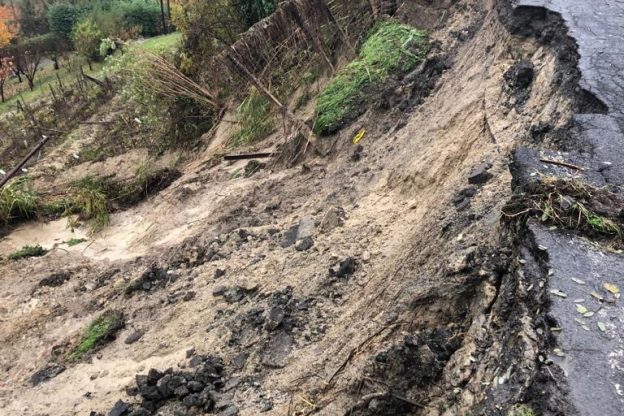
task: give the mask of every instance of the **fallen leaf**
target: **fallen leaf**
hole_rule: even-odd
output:
[[[574,303],[582,303],[586,301],[583,299],[576,299],[575,298]]]
[[[604,299],[601,295],[594,291],[592,293],[591,291],[591,296],[592,296],[600,301],[603,301]]]
[[[538,249],[542,251],[547,251],[548,249],[548,247],[542,245],[538,245]]]
[[[590,311],[588,312],[583,314],[584,317],[588,318],[593,316],[594,314],[594,312]]]
[[[557,348],[556,347],[553,351],[554,354],[560,357],[564,357],[565,355],[565,354],[561,349]]]
[[[559,290],[555,289],[551,290],[550,289],[550,293],[552,293],[552,294],[563,298],[567,298],[568,296],[567,294]]]
[[[601,322],[598,322],[597,324],[599,328],[602,332],[606,332],[606,327],[605,323]]]
[[[603,286],[605,289],[615,295],[619,293],[620,291],[619,287],[611,283],[605,283]]]
[[[573,281],[578,284],[583,285],[585,285],[585,282],[583,280],[576,278],[572,278],[572,282]]]
[[[576,304],[576,309],[580,314],[584,314],[588,312],[588,309],[584,306],[580,304]]]

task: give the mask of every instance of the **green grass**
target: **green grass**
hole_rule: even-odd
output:
[[[40,257],[45,255],[49,251],[38,245],[32,246],[26,245],[20,249],[8,255],[8,259],[15,261],[26,258],[35,257]]]
[[[34,87],[32,91],[28,89],[27,82],[24,78],[22,84],[18,86],[18,79],[13,79],[7,83],[6,88],[19,88],[21,91],[21,96],[18,94],[13,95],[7,99],[4,103],[0,103],[0,114],[16,108],[17,101],[22,97],[28,103],[39,99],[43,96],[51,96],[50,89],[50,84],[57,90],[58,83],[56,73],[60,77],[65,89],[67,89],[71,83],[75,82],[76,74],[80,65],[76,64],[75,72],[69,72],[64,66],[57,71],[53,69],[52,65],[49,65],[44,68],[40,69],[35,78]],[[97,62],[92,64],[93,70],[89,70],[88,66],[84,65],[83,69],[86,74],[97,77],[104,65],[104,63]]]
[[[139,48],[152,53],[159,54],[165,53],[170,51],[180,45],[182,37],[181,33],[177,32],[169,34],[153,37],[140,42],[135,43],[139,46]]]
[[[73,183],[69,192],[69,210],[68,214],[76,212],[80,215],[81,219],[90,221],[92,232],[97,232],[110,223],[110,215],[108,207],[108,199],[107,192],[111,185],[109,180],[106,178],[87,176]]]
[[[424,59],[428,50],[427,43],[427,35],[425,31],[391,21],[386,21],[375,27],[361,49],[358,58],[342,69],[333,79],[322,92],[318,98],[316,132],[321,135],[327,135],[335,133],[346,123],[359,115],[360,107],[369,102],[370,98],[367,93],[370,88],[385,81],[395,72],[405,72],[411,70]]]
[[[256,142],[267,137],[275,130],[276,126],[275,119],[271,111],[271,106],[267,99],[259,93],[255,88],[251,88],[249,95],[238,108],[237,113],[237,120],[239,124],[238,130],[230,137],[230,144],[234,146],[244,145]]]
[[[64,242],[70,247],[72,247],[88,241],[88,240],[83,238],[79,238],[77,239],[73,238]]]
[[[114,312],[108,312],[100,316],[90,323],[85,332],[80,343],[69,357],[78,361],[81,358],[87,353],[102,345],[107,340],[113,337],[116,331],[123,327],[123,322],[121,314]]]
[[[33,188],[32,181],[29,177],[20,177],[14,179],[4,186],[0,192],[0,223],[6,225],[17,219],[26,219],[36,217],[39,205],[39,199]]]

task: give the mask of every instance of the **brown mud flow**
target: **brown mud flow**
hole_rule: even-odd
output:
[[[194,160],[149,182],[157,193],[140,202],[134,199],[112,215],[110,225],[83,245],[65,247],[59,223],[21,225],[0,241],[3,254],[32,242],[51,250],[45,256],[1,263],[0,291],[0,414],[13,415],[346,415],[572,415],[607,409],[609,416],[622,409],[621,392],[617,390],[621,348],[618,276],[607,279],[605,269],[620,266],[622,211],[620,192],[597,169],[594,151],[578,140],[577,114],[603,114],[610,111],[595,92],[580,86],[579,53],[563,16],[539,7],[515,8],[507,1],[454,1],[374,2],[377,13],[428,31],[431,48],[425,61],[413,72],[394,75],[374,92],[379,98],[337,134],[319,140],[324,156],[308,153],[295,163],[257,163],[250,175],[233,174],[246,168],[246,161],[222,162],[209,143],[222,143],[229,128],[225,119]],[[140,153],[101,161],[100,169],[127,170]],[[576,341],[606,336],[610,351],[599,350],[599,360],[589,354],[597,340],[578,347]],[[577,297],[584,299],[584,314],[567,314]],[[599,385],[589,369],[594,365],[610,375]],[[250,40],[272,27],[263,23],[246,35]],[[602,407],[587,396],[594,394],[609,402]],[[584,293],[579,291],[571,277],[588,284]],[[366,133],[356,145],[352,139],[364,129]],[[577,268],[574,261],[585,257],[588,261]],[[585,393],[581,382],[593,382]]]

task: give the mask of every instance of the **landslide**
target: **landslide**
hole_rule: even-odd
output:
[[[356,114],[338,133],[319,139],[317,152],[310,150],[298,162],[259,164],[245,176],[246,162],[222,161],[223,145],[232,132],[233,107],[180,166],[181,178],[142,203],[111,215],[111,223],[84,247],[60,248],[57,243],[69,236],[63,220],[23,224],[0,241],[3,254],[35,240],[53,249],[44,256],[0,263],[0,366],[6,376],[0,383],[0,414],[137,414],[308,415],[455,415],[476,412],[505,415],[558,414],[553,410],[564,402],[561,391],[549,384],[539,364],[540,351],[549,343],[537,333],[545,318],[538,312],[542,302],[517,270],[527,256],[516,251],[515,234],[500,224],[501,211],[512,194],[507,159],[516,145],[534,143],[536,131],[563,131],[581,101],[572,86],[579,80],[568,55],[554,42],[517,33],[509,28],[509,12],[494,1],[461,0],[384,5],[396,21],[427,30],[430,50],[420,66],[408,74],[395,73],[374,91],[375,101],[360,102]],[[302,120],[314,113],[314,99],[332,76],[325,73],[308,92],[312,102],[297,109],[297,95],[290,96],[291,110]],[[237,150],[246,151],[285,149],[279,145],[290,137],[279,130],[265,140]],[[134,164],[142,155],[117,155],[100,163],[113,169]],[[350,60],[348,50],[336,49],[338,67]],[[94,347],[86,354],[75,355],[86,342]]]

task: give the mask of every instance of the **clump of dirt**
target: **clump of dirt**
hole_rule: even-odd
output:
[[[453,323],[448,326],[430,329],[424,329],[412,335],[406,335],[401,342],[387,350],[378,353],[366,370],[361,382],[357,388],[359,394],[368,391],[374,392],[366,394],[351,410],[349,414],[361,416],[402,415],[412,414],[419,408],[423,407],[427,398],[426,389],[438,381],[441,377],[445,366],[454,352],[462,345],[461,328]]]
[[[190,369],[183,371],[174,371],[171,367],[163,372],[151,368],[147,374],[136,376],[136,386],[129,386],[126,391],[130,396],[137,396],[141,399],[140,403],[130,404],[121,400],[117,402],[108,414],[112,415],[145,416],[159,414],[159,410],[166,408],[174,414],[211,414],[223,411],[227,411],[233,415],[237,413],[236,407],[230,401],[227,395],[221,392],[225,385],[225,377],[223,360],[214,356],[195,355],[190,360]]]
[[[514,194],[503,209],[503,222],[510,223],[520,221],[524,222],[531,218],[537,218],[542,222],[548,225],[567,229],[613,245],[618,248],[624,247],[622,230],[624,226],[624,201],[617,195],[604,188],[596,188],[576,180],[556,179],[546,178],[530,185],[524,191]]]
[[[163,287],[170,283],[174,283],[177,278],[177,274],[169,273],[164,269],[159,267],[155,264],[152,264],[141,276],[133,281],[126,287],[125,292],[126,295],[130,295],[137,291],[149,292]]]
[[[71,272],[67,271],[63,271],[61,272],[57,272],[50,275],[44,278],[39,282],[39,286],[58,287],[62,285],[69,280],[71,276]]]

